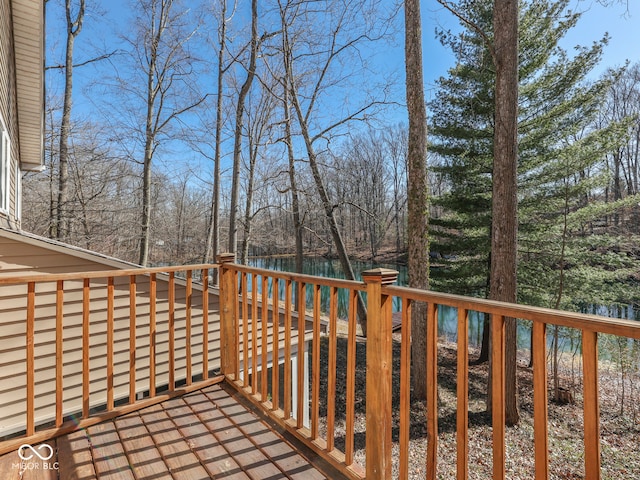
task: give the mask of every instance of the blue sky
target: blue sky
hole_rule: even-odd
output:
[[[640,1],[629,0],[628,12],[623,4],[604,8],[594,0],[571,0],[571,9],[585,12],[576,26],[561,43],[569,52],[576,45],[589,45],[598,40],[608,31],[611,37],[609,45],[605,50],[602,64],[594,74],[601,74],[606,68],[621,66],[627,59],[634,63],[640,62]],[[459,21],[435,0],[422,0],[424,74],[427,100],[434,94],[435,80],[446,73],[453,63],[453,55],[440,45],[433,34],[436,28],[459,30]],[[89,42],[93,47],[103,47],[103,52],[114,48],[109,44],[115,39],[113,31],[117,25],[121,30],[129,21],[129,0],[95,0],[88,3],[88,11],[84,29],[78,44],[76,55],[78,62],[93,55],[87,47]],[[381,73],[394,72],[399,76],[396,94],[399,101],[404,101],[404,89],[402,83],[404,69],[403,56],[403,33],[400,28],[395,44],[378,52],[376,62]],[[91,109],[96,108],[88,98],[92,93],[83,92],[82,86],[87,85],[96,74],[95,68],[87,67],[74,71],[74,115],[96,115]],[[49,47],[58,46],[57,58],[61,58],[62,37],[63,31],[52,17],[47,24],[50,35],[47,40]],[[406,122],[406,114],[402,107],[389,112],[383,123]],[[48,3],[48,14],[61,18],[62,11],[61,1]],[[49,92],[61,93],[59,84],[48,85]],[[62,75],[56,73],[47,76],[55,82],[61,82]],[[49,63],[61,61],[51,56]],[[195,152],[185,155],[194,159]],[[249,2],[240,2],[242,9]],[[104,14],[96,12],[96,8],[102,9]]]
[[[574,11],[585,11],[578,24],[565,38],[563,44],[566,48],[578,44],[587,45],[599,39],[608,32],[610,36],[610,42],[604,53],[604,59],[601,68],[615,67],[623,65],[627,59],[636,64],[640,59],[640,3],[636,0],[629,0],[629,6],[628,13],[625,6],[618,5],[611,7],[604,7],[600,4],[592,1],[574,1]]]
[[[593,0],[571,0],[571,10],[584,12],[578,23],[561,42],[562,46],[570,52],[575,45],[587,46],[600,39],[608,32],[610,36],[610,43],[605,50],[602,64],[596,74],[602,73],[606,68],[621,66],[628,59],[633,63],[640,62],[640,3],[636,0],[629,0],[629,10],[624,4],[605,7]],[[425,71],[425,81],[428,89],[434,85],[434,80],[443,75],[452,64],[453,60],[452,54],[443,48],[434,37],[433,33],[436,27],[457,30],[458,21],[435,0],[422,0],[423,40]]]
[[[584,12],[577,26],[569,32],[562,43],[569,50],[576,45],[588,45],[599,39],[607,32],[611,35],[610,44],[605,51],[602,69],[622,65],[627,59],[634,63],[640,61],[640,3],[636,0],[629,0],[628,11],[625,5],[617,5],[605,7],[595,0],[572,0],[571,9]],[[452,54],[443,48],[435,38],[434,34],[435,28],[458,29],[458,21],[435,0],[423,0],[422,4],[424,72],[427,89],[433,88],[434,80],[443,75],[452,64]],[[85,32],[97,28],[104,31],[104,20],[121,24],[127,21],[128,0],[99,0],[88,4],[89,13],[85,26]],[[380,59],[389,69],[403,69],[401,43],[400,38],[389,57]],[[95,15],[90,12],[99,4],[106,15]],[[61,10],[51,5],[47,10]],[[49,23],[49,32],[53,25]],[[85,39],[79,39],[81,44]]]

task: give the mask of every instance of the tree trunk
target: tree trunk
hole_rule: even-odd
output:
[[[295,160],[292,141],[291,124],[291,115],[289,98],[288,81],[286,77],[284,80],[284,87],[283,98],[285,118],[285,139],[287,146],[288,163],[289,167],[288,171],[290,183],[292,203],[292,214],[294,223],[295,239],[295,264],[297,273],[303,273],[303,227],[300,210],[295,169]]]
[[[518,2],[514,0],[494,0],[494,60],[496,73],[493,184],[492,209],[491,270],[490,298],[496,300],[516,302],[517,226],[517,145],[518,59]],[[508,425],[516,425],[519,420],[517,397],[516,356],[517,343],[516,332],[516,320],[512,318],[506,319],[505,379],[506,389],[506,421]]]
[[[242,246],[239,259],[241,264],[247,264],[249,252],[249,243],[251,239],[252,229],[252,214],[251,212],[253,203],[254,189],[255,166],[258,154],[257,147],[251,145],[252,141],[250,138],[249,153],[250,157],[249,162],[249,175],[247,180],[244,217]],[[257,143],[258,139],[255,140]]]
[[[407,236],[408,240],[408,281],[410,287],[424,289],[429,287],[428,195],[426,159],[427,153],[427,133],[426,112],[423,87],[422,41],[420,7],[420,0],[407,0],[403,3],[405,7],[405,51],[406,73],[406,91],[409,125],[407,160],[408,166],[408,186],[407,190],[408,210]],[[426,381],[426,347],[427,343],[426,308],[425,304],[416,304],[412,313],[412,371],[413,393],[417,399],[426,399],[427,388]]]
[[[285,65],[285,75],[283,79],[283,107],[285,118],[285,141],[287,146],[288,170],[291,191],[292,207],[292,213],[294,225],[295,239],[295,268],[297,273],[303,273],[304,252],[303,237],[303,223],[300,211],[300,206],[295,167],[295,160],[291,127],[291,112],[289,84],[289,74],[291,67],[287,47],[287,38],[283,34],[283,57]],[[305,298],[299,298],[298,288],[294,290],[294,304],[297,312],[304,312],[306,307]]]
[[[490,355],[489,356],[490,346],[490,315],[485,313],[483,316],[484,317],[483,324],[481,345],[481,349],[478,358],[470,363],[473,365],[478,365],[489,361]]]
[[[146,90],[147,96],[145,130],[145,144],[143,162],[142,207],[141,224],[141,232],[138,265],[147,266],[149,254],[151,212],[151,167],[155,145],[154,115],[155,107],[156,89],[154,83],[157,58],[157,49],[162,30],[159,27],[158,31],[153,32],[154,41],[151,42],[149,54],[149,65],[147,71],[147,83]],[[151,25],[155,25],[155,19],[153,16]]]
[[[150,230],[151,216],[151,172],[152,154],[153,134],[148,131],[147,135],[143,165],[142,207],[140,247],[138,265],[146,266],[148,262],[149,258]],[[152,113],[152,105],[149,105],[150,116]]]
[[[481,348],[478,359],[472,363],[476,365],[488,362],[490,358],[490,353],[491,323],[489,314],[484,314],[482,338]],[[485,295],[488,299],[490,295],[491,287],[491,268],[492,260],[490,251],[488,258],[487,274],[485,290]]]
[[[234,136],[233,169],[229,226],[229,235],[228,252],[236,252],[237,248],[237,222],[240,173],[241,160],[242,128],[245,104],[245,100],[248,94],[255,76],[258,45],[258,35],[257,31],[258,27],[257,0],[252,0],[251,5],[251,44],[249,64],[245,81],[242,86],[238,97],[236,109],[236,122]]]
[[[80,0],[79,10],[74,21],[71,17],[71,0],[66,0],[65,6],[67,31],[65,65],[65,85],[62,116],[60,130],[59,159],[58,196],[57,200],[55,238],[60,239],[66,239],[69,233],[70,223],[68,208],[68,162],[69,158],[68,147],[68,141],[70,133],[70,123],[72,104],[73,76],[73,61],[74,41],[82,29],[85,7],[85,0]]]
[[[221,173],[220,169],[221,151],[222,115],[223,83],[223,77],[225,70],[223,65],[224,61],[224,54],[226,46],[226,0],[221,1],[222,10],[220,17],[220,47],[218,51],[217,82],[216,93],[217,97],[216,102],[216,113],[214,167],[213,187],[212,191],[211,210],[209,221],[209,230],[207,234],[207,241],[203,258],[204,263],[217,259],[220,243],[219,235],[220,229],[219,222]],[[213,283],[217,285],[217,277],[218,273],[217,269],[213,269]]]

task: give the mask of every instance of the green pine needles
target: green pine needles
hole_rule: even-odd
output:
[[[579,19],[579,14],[568,11],[569,1],[528,0],[521,3],[519,44],[520,52],[519,84],[518,299],[521,303],[574,310],[590,305],[627,305],[639,297],[637,276],[640,251],[637,240],[638,226],[627,222],[640,200],[634,193],[617,199],[611,195],[612,178],[608,158],[627,142],[634,118],[626,117],[608,121],[602,114],[609,90],[622,71],[611,71],[595,81],[587,80],[600,61],[607,42],[606,37],[587,47],[578,47],[572,56],[558,44]],[[439,91],[430,105],[430,148],[433,171],[447,187],[445,193],[433,198],[432,249],[443,254],[432,274],[432,285],[436,289],[476,296],[488,296],[489,284],[494,98],[494,69],[486,42],[492,40],[491,1],[464,1],[460,3],[461,17],[467,20],[459,34],[439,32],[442,43],[454,52],[458,63],[439,82]]]

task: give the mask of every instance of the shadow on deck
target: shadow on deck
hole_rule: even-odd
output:
[[[214,478],[237,479],[302,479],[309,480],[326,478],[301,452],[300,446],[294,446],[278,431],[253,413],[233,389],[223,383],[208,387],[46,442],[51,448],[34,445],[34,451],[25,446],[20,453],[29,460],[21,460],[17,450],[0,457],[0,479],[74,479],[78,480],[101,479],[179,479],[192,480]],[[36,452],[45,458],[52,452],[51,459],[42,460],[36,456]]]

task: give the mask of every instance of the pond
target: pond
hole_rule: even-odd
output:
[[[345,278],[342,269],[338,260],[332,260],[319,257],[307,257],[304,262],[303,269],[303,274],[332,278]],[[295,272],[295,257],[251,257],[248,262],[249,266],[279,271]],[[453,308],[440,305],[438,314],[439,334],[451,341],[455,341],[457,334],[457,311]],[[406,286],[408,282],[407,266],[403,264],[352,261],[352,266],[357,278],[361,278],[360,273],[373,268],[389,268],[399,272],[397,285]],[[482,317],[476,312],[470,312],[469,325],[470,344],[479,345],[482,339]],[[348,305],[348,296],[346,290],[338,290],[338,315],[342,318],[347,317]],[[328,311],[329,294],[328,288],[322,287],[321,292],[321,308],[324,312]],[[307,290],[307,305],[311,307],[313,299],[313,291]],[[397,297],[394,301],[394,312],[400,311],[401,303]],[[269,283],[269,293],[271,293],[271,284]],[[281,288],[280,295],[283,299],[283,293]],[[526,343],[526,337],[522,341]]]
[[[339,261],[318,257],[306,257],[303,266],[303,274],[332,278],[344,278]],[[445,339],[454,342],[457,338],[457,312],[455,308],[440,305],[438,312],[438,325],[439,335]],[[295,272],[295,257],[253,257],[249,259],[249,266],[279,271]],[[628,318],[640,320],[640,312],[631,305],[625,308],[596,305],[587,305],[582,308],[583,313],[590,313],[617,318]],[[397,285],[406,286],[408,282],[407,266],[403,264],[352,261],[352,266],[357,279],[361,279],[360,273],[367,270],[380,267],[392,269],[399,272]],[[483,314],[471,311],[469,315],[469,342],[471,346],[479,346],[482,340]],[[530,344],[530,324],[521,321],[518,325],[518,347],[528,349]],[[338,293],[338,315],[342,318],[346,318],[348,306],[348,296],[346,291],[341,289]],[[575,336],[568,332],[564,332],[560,337],[567,350],[573,348]],[[329,296],[329,289],[324,287],[321,290],[321,308],[324,312],[328,312]],[[314,293],[308,288],[307,293],[307,306],[311,307]],[[394,311],[400,311],[400,301],[396,298],[394,302]],[[283,289],[280,287],[280,297],[283,298]],[[269,293],[271,293],[271,284],[269,283]]]

